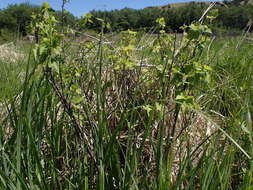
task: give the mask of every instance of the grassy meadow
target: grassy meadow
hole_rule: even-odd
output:
[[[234,37],[215,37],[207,26],[201,20],[185,28],[184,34],[167,34],[163,32],[163,19],[158,20],[154,30],[161,32],[139,33],[128,30],[114,35],[103,34],[104,23],[100,24],[102,32],[93,38],[83,37],[65,37],[56,31],[54,18],[48,14],[46,6],[42,11],[41,16],[47,16],[37,27],[41,28],[40,42],[36,44],[21,40],[14,43],[0,45],[0,189],[17,190],[22,189],[43,190],[61,189],[136,190],[152,189],[163,190],[253,190],[253,133],[252,129],[253,95],[253,36],[247,33]]]

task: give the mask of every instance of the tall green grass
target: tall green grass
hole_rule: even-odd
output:
[[[189,40],[191,32],[183,38],[164,34],[139,36],[131,31],[122,33],[119,40],[108,43],[102,32],[98,41],[86,41],[80,44],[64,42],[53,28],[53,23],[44,23],[44,28],[49,27],[49,32],[42,35],[41,43],[30,52],[26,64],[25,75],[21,82],[20,91],[13,91],[1,101],[0,142],[0,189],[86,189],[141,189],[157,189],[161,190],[174,189],[195,189],[212,190],[252,189],[252,100],[252,44],[243,38],[207,41],[200,37]],[[10,68],[5,79],[12,77]],[[13,86],[19,85],[12,82]]]

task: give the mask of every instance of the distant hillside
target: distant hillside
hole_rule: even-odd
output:
[[[190,3],[203,4],[209,5],[210,4],[213,2],[218,2],[216,3],[222,5],[222,4],[227,2],[228,4],[228,2],[232,4],[236,4],[245,5],[249,4],[253,5],[253,0],[231,0],[233,1],[229,0],[222,1],[216,0],[218,1],[192,1],[188,2],[174,3],[169,4],[161,6],[157,6],[155,7],[160,8],[166,10],[167,10],[171,8],[183,7],[189,5]]]
[[[158,8],[167,9],[173,8],[186,6],[191,3],[202,4],[206,4],[208,5],[212,2],[200,1],[191,1],[189,2],[175,3],[168,4],[163,6],[158,6]]]
[[[192,2],[175,3],[162,6],[147,7],[143,9],[138,9],[138,10],[126,8],[120,10],[104,11],[91,11],[93,22],[88,27],[95,30],[100,26],[96,19],[97,18],[104,18],[111,26],[110,31],[118,31],[131,29],[132,30],[143,30],[148,31],[157,25],[156,19],[160,17],[165,17],[166,26],[165,30],[169,32],[171,31],[176,32],[181,32],[181,26],[190,24],[194,21],[198,20],[202,15],[202,14],[212,2],[210,1],[190,1]],[[249,22],[253,17],[253,0],[226,0],[224,1],[216,1],[218,6],[215,7],[219,12],[218,16],[212,23],[213,26],[217,28],[221,28],[225,30],[229,30],[233,29],[238,30],[243,30],[249,26]]]

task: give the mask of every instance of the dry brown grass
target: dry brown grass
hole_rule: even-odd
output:
[[[6,43],[0,46],[0,60],[10,62],[16,62],[22,60],[24,58],[24,54],[20,52],[14,44],[13,42],[9,42],[11,43]]]

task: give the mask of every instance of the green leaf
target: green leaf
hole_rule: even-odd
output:
[[[164,18],[162,16],[161,18],[157,18],[156,21],[159,25],[159,26],[163,28],[167,25],[164,24],[166,23]]]
[[[209,66],[207,65],[205,65],[203,66],[206,71],[212,71],[212,68]]]
[[[161,112],[162,110],[162,104],[160,104],[157,102],[156,101],[155,106],[157,111]]]
[[[183,104],[184,103],[189,104],[193,104],[193,96],[183,95],[185,94],[181,94],[175,97],[177,98],[175,99],[178,103],[182,103]]]
[[[65,14],[69,14],[69,11],[65,9],[64,10],[63,14],[64,13]]]
[[[75,96],[72,100],[74,104],[79,104],[83,101],[83,97],[81,96]]]
[[[147,113],[148,116],[150,116],[150,113],[153,109],[151,105],[146,105],[144,106],[143,107],[143,108]]]
[[[249,135],[251,134],[250,130],[245,126],[245,123],[242,123],[241,127],[243,131]]]
[[[100,23],[104,23],[104,20],[100,18],[96,18],[96,20],[102,22]]]
[[[109,24],[107,21],[106,25],[106,29],[110,30],[111,28],[110,22]]]
[[[59,72],[59,67],[58,63],[54,62],[52,62],[48,64],[49,68],[50,68],[55,72],[59,74],[60,70]]]
[[[211,10],[207,16],[207,18],[212,20],[213,19],[217,18],[219,14],[219,10],[218,9],[215,9]]]
[[[47,9],[51,8],[48,2],[44,2],[42,6],[43,8]]]
[[[81,17],[81,22],[80,20],[81,24],[86,25],[88,23],[93,23],[93,21],[91,19],[93,15],[90,13],[88,13],[86,14]]]
[[[189,27],[189,30],[185,33],[187,33],[187,38],[191,40],[194,39],[198,39],[200,35],[204,33],[207,34],[211,34],[212,32],[210,28],[209,29],[207,25],[203,25],[198,23],[193,23],[195,24],[191,24]]]

